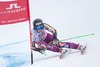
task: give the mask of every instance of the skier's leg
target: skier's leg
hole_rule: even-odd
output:
[[[86,47],[87,46],[83,46],[83,45],[70,42],[66,42],[64,46],[65,47],[72,48],[73,49],[77,49],[83,51]]]
[[[77,49],[79,44],[74,43],[70,42],[66,42],[65,46],[64,44],[65,47],[68,46],[68,48]]]
[[[53,35],[48,33],[47,32],[47,36],[44,41],[47,43],[54,45],[58,44],[58,42],[59,42],[57,38],[53,39]]]
[[[81,51],[81,54],[85,54],[84,53],[86,49],[86,46],[83,46],[83,45],[70,42],[60,42],[59,45],[59,47],[69,48],[76,49]]]
[[[68,50],[67,49],[63,49],[56,46],[52,44],[49,44],[45,42],[41,42],[41,46],[44,45],[45,45],[45,49],[49,50],[54,52],[61,53],[61,55],[65,54]]]
[[[54,52],[58,52],[62,53],[66,51],[60,48],[55,44],[54,46],[53,41],[53,35],[48,33],[46,39],[42,42],[40,43],[43,44],[46,46],[46,49]],[[56,40],[58,40],[57,37]]]
[[[57,47],[57,46],[47,43],[43,41],[44,42],[39,43],[42,45],[40,45],[42,48],[45,47],[43,48],[54,52],[60,52],[61,50],[62,49]]]
[[[47,34],[47,35],[44,41],[47,43],[51,43],[49,42],[53,41],[53,35],[48,33]]]
[[[79,44],[74,43],[70,42],[59,42],[58,46],[61,47],[68,48],[77,49]]]

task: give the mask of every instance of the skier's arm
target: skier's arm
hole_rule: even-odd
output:
[[[57,38],[57,33],[56,29],[55,29],[51,26],[45,23],[44,24],[45,28],[50,32],[53,33],[53,37],[54,39]]]
[[[31,33],[32,37],[32,49],[36,48],[35,47],[35,35],[32,34],[34,34],[33,31],[33,29]]]
[[[35,43],[35,34],[34,36],[32,32],[32,37],[33,39],[32,44],[32,48],[35,52],[36,51],[40,52],[40,48],[36,48]]]

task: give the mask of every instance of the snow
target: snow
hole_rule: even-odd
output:
[[[28,22],[27,20],[26,22],[15,24],[8,25],[4,25],[0,26],[0,67],[20,67],[21,66],[22,67],[24,63],[25,64],[30,63],[30,52],[29,37],[29,32],[28,25],[29,27]]]
[[[98,0],[48,0],[50,1],[44,0],[29,0],[30,2],[31,21],[31,24],[34,19],[39,18],[43,19],[44,21],[54,27],[57,31],[58,37],[60,40],[76,36],[78,36],[86,34],[94,33],[94,35],[82,38],[81,38],[70,40],[67,41],[83,44],[88,44],[87,49],[87,51],[85,55],[81,55],[80,52],[76,52],[76,51],[77,50],[72,50],[73,53],[75,51],[75,53],[68,54],[64,59],[59,59],[59,53],[55,53],[50,51],[46,51],[46,56],[41,54],[37,52],[33,52],[33,58],[34,62],[33,65],[30,65],[30,51],[29,38],[29,34],[28,23],[22,23],[0,26],[0,67],[62,67],[60,66],[65,67],[100,67],[100,47],[99,43],[100,39],[100,3],[99,5],[100,1]]]

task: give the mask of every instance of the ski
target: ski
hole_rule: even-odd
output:
[[[45,49],[35,48],[36,49],[32,49],[35,51],[45,55],[46,57],[46,54]]]

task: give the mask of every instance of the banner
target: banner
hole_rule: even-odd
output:
[[[33,55],[31,47],[32,45],[31,27],[30,22],[29,6],[29,4],[28,0],[0,0],[0,67],[27,67],[31,64],[29,63],[33,64]],[[19,24],[16,24],[17,23]]]
[[[1,1],[0,2],[0,25],[10,24],[17,23],[29,20],[30,19],[29,16],[29,11],[28,0],[5,0],[7,1],[3,0]]]

